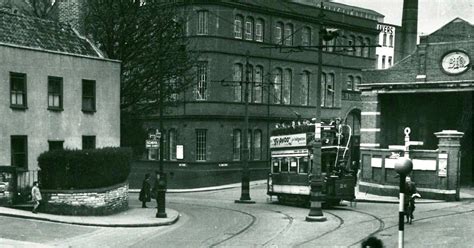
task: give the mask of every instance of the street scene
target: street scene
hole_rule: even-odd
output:
[[[474,217],[473,112],[474,82],[474,0],[390,0],[384,1],[366,0],[175,0],[0,0],[0,174],[0,247],[428,247],[474,247]]]

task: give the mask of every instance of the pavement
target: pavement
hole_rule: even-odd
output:
[[[145,227],[169,225],[176,223],[181,215],[175,210],[166,208],[167,218],[155,218],[156,208],[144,208],[132,207],[127,210],[117,214],[104,216],[71,216],[40,213],[35,214],[29,211],[4,207],[0,207],[0,216],[5,216],[46,221],[60,223],[89,226],[114,227]],[[381,196],[370,194],[364,192],[360,192],[356,186],[356,202],[391,203],[395,204],[399,202],[398,197]],[[218,186],[192,189],[169,189],[167,193],[184,193],[210,191],[220,190],[241,187],[241,183],[230,184]],[[474,188],[462,188],[461,195],[461,199],[474,199]],[[424,199],[417,199],[417,203],[427,203],[444,202],[439,200]],[[267,180],[251,181],[250,186],[266,185]],[[130,189],[130,193],[136,193],[140,190]],[[3,244],[1,238],[0,243]]]

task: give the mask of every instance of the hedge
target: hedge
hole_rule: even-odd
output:
[[[130,172],[130,165],[132,154],[131,148],[102,148],[101,149],[79,150],[55,150],[42,153],[38,158],[38,163],[41,170],[39,177],[40,183],[44,189],[88,189],[106,187],[114,185],[126,181]]]

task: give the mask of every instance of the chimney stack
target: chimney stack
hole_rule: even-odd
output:
[[[412,53],[416,49],[417,41],[417,31],[418,9],[418,0],[404,0],[403,7],[401,33],[395,37],[399,38],[396,43],[395,52],[395,61],[399,61],[403,59]]]

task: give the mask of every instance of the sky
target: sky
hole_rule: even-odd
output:
[[[469,22],[474,25],[474,0],[419,0],[418,7],[418,31],[419,35],[426,35],[435,31],[450,21],[457,17],[459,17]],[[374,10],[384,15],[384,22],[401,26],[403,0],[333,0],[333,2],[338,2]]]

